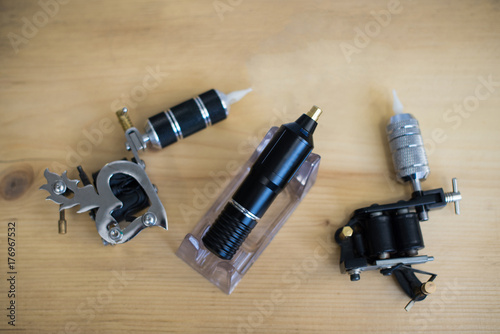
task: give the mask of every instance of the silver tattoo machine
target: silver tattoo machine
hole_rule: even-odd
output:
[[[155,226],[167,229],[168,225],[166,212],[157,194],[157,189],[146,174],[144,161],[140,159],[139,153],[150,147],[163,148],[227,118],[231,104],[235,103],[245,96],[251,89],[237,91],[227,94],[213,89],[149,118],[144,129],[144,134],[134,127],[130,119],[127,107],[116,112],[119,121],[125,133],[126,149],[134,154],[130,162],[126,159],[111,162],[92,175],[93,185],[81,166],[77,167],[83,187],[78,187],[80,180],[72,180],[68,178],[66,171],[60,176],[46,169],[44,175],[47,181],[41,188],[49,193],[48,199],[60,205],[59,233],[66,234],[66,222],[64,210],[80,205],[78,213],[89,211],[90,216],[95,222],[97,230],[104,244],[120,244],[129,241],[145,228]],[[141,216],[136,215],[144,211]]]

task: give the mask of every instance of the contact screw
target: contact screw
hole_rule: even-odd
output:
[[[124,131],[128,130],[128,129],[133,127],[133,124],[129,116],[127,108],[122,108],[122,109],[117,111],[116,114],[121,125]]]
[[[457,178],[452,178],[452,183],[453,191],[448,193],[445,193],[445,199],[446,203],[447,203],[454,202],[455,212],[458,216],[460,214],[460,210],[459,201],[462,200],[462,196],[458,188]]]

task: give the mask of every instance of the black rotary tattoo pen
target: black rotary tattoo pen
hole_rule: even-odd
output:
[[[313,149],[313,133],[317,125],[317,120],[323,111],[315,105],[309,112],[300,116],[295,122],[284,124],[277,130],[252,167],[248,175],[205,235],[202,240],[206,248],[221,259],[231,260],[234,255],[243,243],[253,228],[292,178]]]

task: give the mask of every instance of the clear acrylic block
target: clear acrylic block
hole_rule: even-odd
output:
[[[278,128],[273,126],[268,132],[250,158],[191,232],[187,234],[177,251],[176,255],[207,279],[227,294],[231,294],[236,286],[267,246],[311,188],[316,179],[321,158],[318,154],[311,153],[292,179],[260,220],[231,260],[224,260],[217,257],[204,247],[202,238],[249,172],[252,166]]]

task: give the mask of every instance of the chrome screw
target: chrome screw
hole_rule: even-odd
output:
[[[59,180],[55,182],[53,186],[53,190],[56,195],[61,195],[65,193],[67,189],[67,187],[65,183],[63,181]]]
[[[109,237],[114,241],[119,241],[123,238],[123,234],[119,228],[118,227],[114,227],[109,230]]]
[[[462,198],[460,191],[458,190],[458,186],[457,179],[453,177],[452,182],[453,192],[447,193],[445,193],[445,199],[446,203],[448,203],[453,202],[455,207],[455,212],[458,216],[460,214],[460,210],[459,201],[463,199]]]
[[[154,213],[149,212],[145,214],[144,214],[142,218],[142,221],[144,225],[148,227],[150,226],[154,226],[156,223],[157,219]]]

